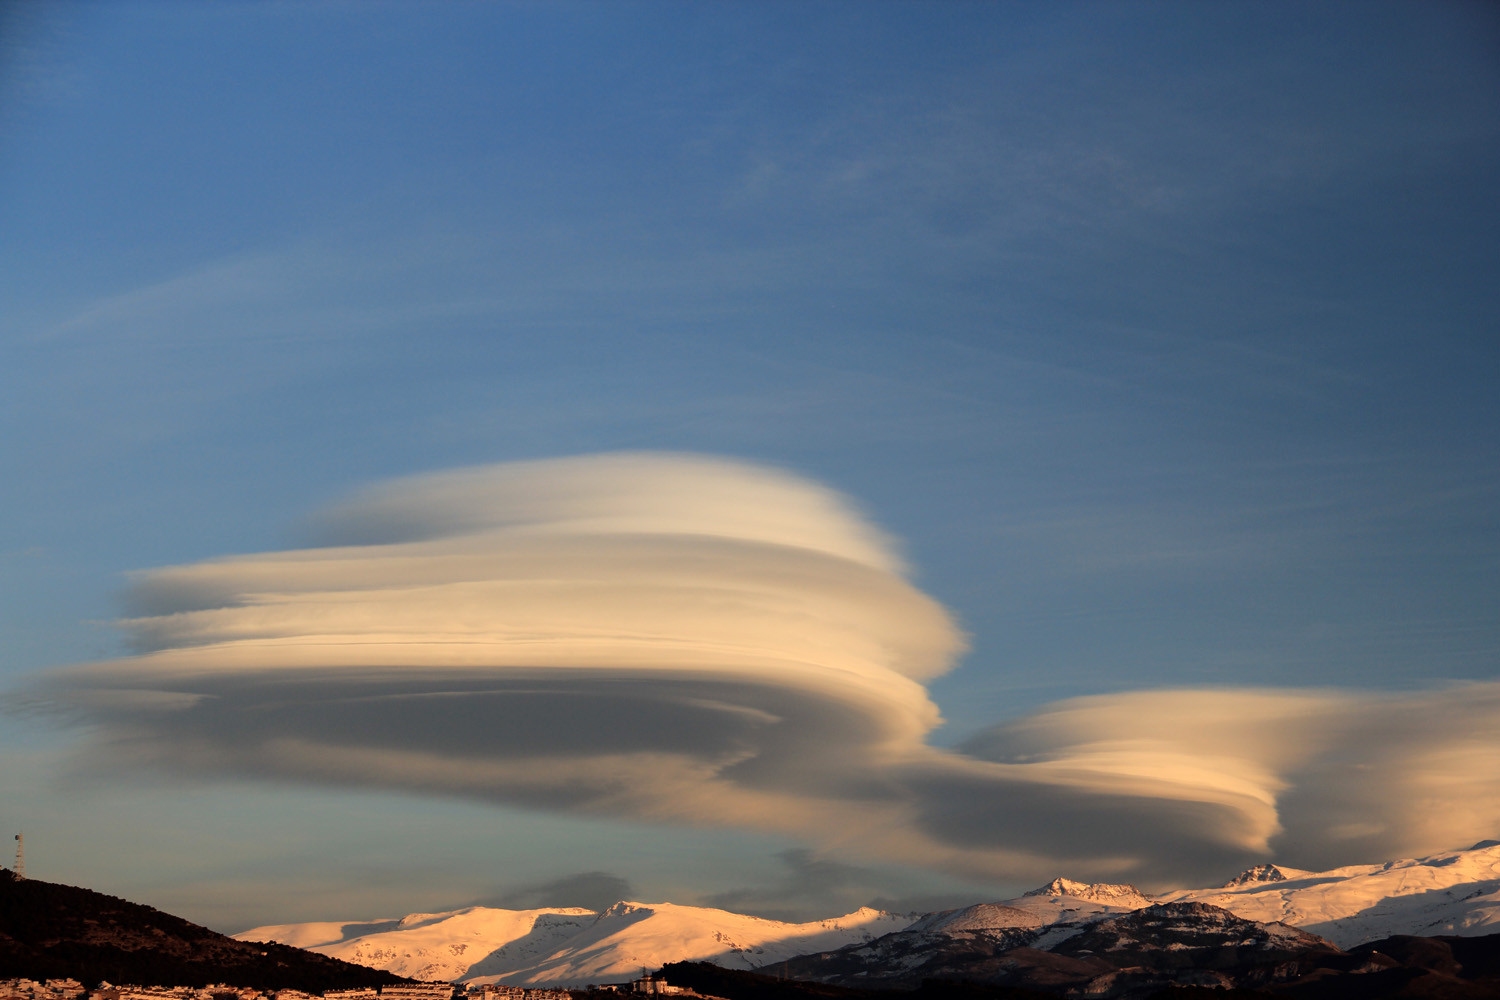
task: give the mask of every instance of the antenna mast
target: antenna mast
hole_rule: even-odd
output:
[[[15,835],[16,847],[16,855],[14,872],[17,880],[25,880],[24,845],[23,835],[19,833]]]

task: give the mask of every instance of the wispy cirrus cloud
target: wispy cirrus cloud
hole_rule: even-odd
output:
[[[621,453],[470,468],[397,481],[368,490],[317,520],[318,545],[147,571],[134,580],[123,622],[135,655],[46,673],[33,695],[96,727],[80,761],[88,769],[276,779],[463,797],[580,814],[785,833],[821,848],[996,880],[1033,879],[1062,868],[1079,875],[1191,881],[1267,855],[1305,866],[1447,846],[1500,828],[1500,684],[1477,684],[1402,695],[1326,690],[1173,690],[1107,695],[1061,703],[985,731],[951,752],[925,742],[941,718],[924,684],[954,666],[965,639],[947,611],[912,585],[892,542],[837,493],[783,471],[697,455]]]

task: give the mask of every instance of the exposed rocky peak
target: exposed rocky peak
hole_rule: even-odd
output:
[[[1156,904],[1094,923],[1086,932],[1092,936],[1149,941],[1159,947],[1189,939],[1209,936],[1217,946],[1224,940],[1232,939],[1247,947],[1287,947],[1290,942],[1300,946],[1337,950],[1333,944],[1312,933],[1277,922],[1262,923],[1242,918],[1224,908],[1200,902],[1173,902]]]
[[[1111,905],[1128,906],[1145,906],[1151,899],[1132,884],[1084,883],[1059,877],[1048,884],[1024,893],[1024,897],[1047,896],[1068,896]]]
[[[1232,888],[1248,884],[1287,881],[1287,875],[1275,865],[1269,864],[1259,864],[1247,869],[1222,885],[1221,888]]]

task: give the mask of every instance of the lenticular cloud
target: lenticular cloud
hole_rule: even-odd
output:
[[[921,682],[948,669],[964,642],[947,612],[908,583],[890,543],[834,492],[779,471],[697,456],[620,454],[481,467],[405,480],[375,488],[321,518],[324,546],[225,559],[146,572],[133,583],[124,626],[137,656],[60,673],[52,682],[75,706],[109,727],[107,760],[411,788],[701,823],[772,811],[774,824],[804,827],[800,813],[868,781],[871,765],[907,756],[939,718]]]
[[[1393,697],[1332,691],[1158,691],[1073,700],[994,728],[952,752],[925,743],[940,716],[922,683],[951,668],[965,641],[946,610],[909,584],[891,542],[836,493],[781,471],[698,456],[638,453],[503,464],[406,479],[372,489],[320,518],[318,546],[147,571],[134,580],[123,622],[134,656],[49,673],[41,697],[72,710],[99,733],[85,753],[90,767],[272,778],[443,794],[581,813],[780,831],[819,844],[979,877],[1029,879],[1064,868],[1076,876],[1188,881],[1273,855],[1288,863],[1450,846],[1500,825],[1500,684]]]

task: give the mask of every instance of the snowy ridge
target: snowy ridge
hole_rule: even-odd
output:
[[[960,932],[980,932],[996,938],[1000,931],[1012,932],[1053,927],[1072,928],[1090,919],[1131,912],[1151,904],[1155,899],[1129,884],[1085,883],[1056,877],[1052,882],[1012,899],[928,915],[913,923],[907,930],[950,935]],[[1019,940],[1014,933],[1009,933],[1009,939]],[[1050,939],[1062,940],[1060,936],[1053,935]]]
[[[1052,896],[1064,896],[1114,906],[1138,908],[1149,904],[1151,898],[1133,885],[1127,884],[1093,883],[1082,883],[1059,877],[1046,885],[1026,892],[1023,897]]]
[[[929,914],[909,926],[906,930],[913,933],[938,932],[948,934],[960,931],[981,931],[1017,928],[1039,928],[1048,922],[1045,916],[1030,909],[998,903],[982,903],[956,910]]]
[[[1469,849],[1374,865],[1351,866],[1315,873],[1283,868],[1284,880],[1239,883],[1210,889],[1183,890],[1162,895],[1162,901],[1197,901],[1219,906],[1251,921],[1279,921],[1309,930],[1345,947],[1398,934],[1421,936],[1450,935],[1469,936],[1500,932],[1500,841],[1484,841]]]
[[[1336,953],[1338,948],[1395,935],[1475,935],[1500,932],[1500,841],[1425,858],[1318,873],[1259,864],[1219,887],[1175,892],[1153,898],[1128,885],[1083,883],[1059,878],[1020,897],[922,917],[907,928],[869,942],[790,962],[792,975],[848,986],[910,987],[928,978],[996,978],[997,982],[1025,967],[1040,979],[1023,981],[1028,985],[1047,982],[1049,976],[1083,975],[1098,955],[1113,955],[1125,965],[1079,987],[1098,996],[1130,989],[1135,964],[1163,968],[1182,963],[1265,961],[1254,956]],[[1198,985],[1233,985],[1229,972],[1216,972]],[[1151,991],[1166,983],[1148,979],[1135,985]]]
[[[358,924],[324,923],[260,927],[235,935],[240,940],[296,941],[313,951],[419,979],[526,985],[577,985],[628,979],[672,961],[705,960],[730,968],[750,969],[808,953],[867,941],[907,925],[911,918],[865,908],[841,917],[804,923],[787,923],[712,909],[664,903],[620,902],[601,912],[566,908],[519,911],[477,907],[436,914],[412,914],[399,920]]]
[[[1268,864],[1258,864],[1248,869],[1222,885],[1220,889],[1228,889],[1254,883],[1276,882],[1308,876],[1311,872]]]
[[[278,941],[415,979],[449,981],[462,977],[470,967],[489,958],[497,950],[508,947],[513,954],[531,956],[537,951],[550,951],[597,920],[598,913],[575,907],[515,911],[480,906],[439,913],[416,913],[394,920],[353,923],[318,923],[258,927],[234,936],[239,940]]]
[[[419,979],[535,985],[578,985],[627,979],[671,961],[709,961],[730,968],[764,968],[801,957],[837,954],[851,976],[861,968],[918,970],[949,952],[1022,947],[1059,954],[1079,947],[1109,926],[1126,935],[1141,922],[1106,923],[1135,913],[1156,922],[1161,914],[1207,929],[1222,924],[1225,916],[1187,906],[1163,909],[1160,904],[1206,904],[1263,927],[1250,936],[1270,942],[1311,932],[1344,948],[1390,936],[1480,935],[1500,932],[1500,841],[1485,841],[1471,848],[1421,858],[1311,872],[1269,864],[1255,866],[1221,886],[1148,896],[1132,886],[1057,879],[1020,897],[912,918],[864,908],[842,917],[804,923],[785,923],[720,910],[664,903],[620,902],[601,912],[567,907],[518,911],[479,907],[358,923],[324,922],[260,927],[234,936],[241,940],[273,940]]]

